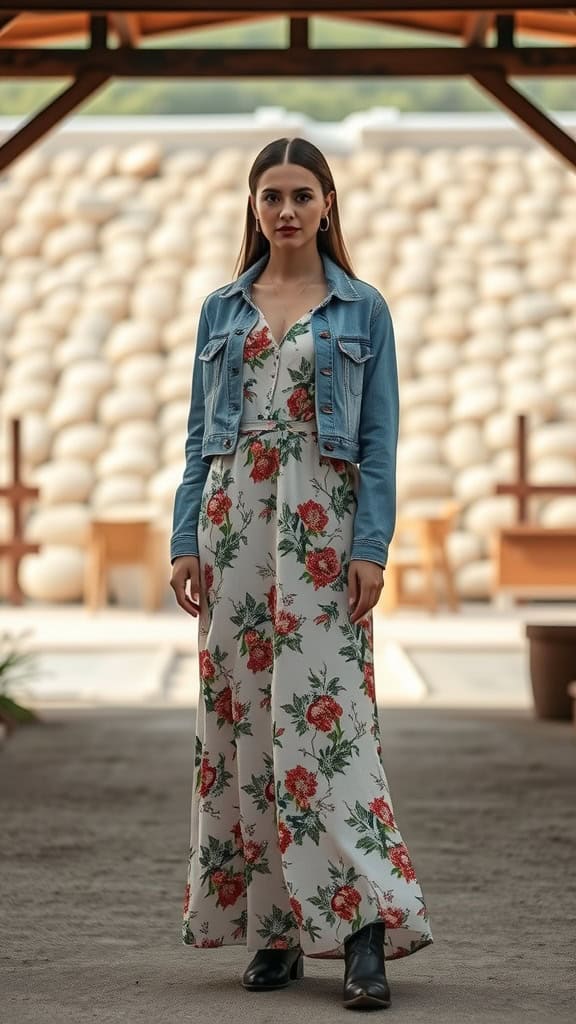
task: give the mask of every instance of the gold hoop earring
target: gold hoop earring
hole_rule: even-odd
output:
[[[329,230],[330,226],[330,220],[328,216],[329,215],[325,215],[325,218],[327,222],[326,226],[324,229],[321,225],[323,219],[324,221],[324,215],[321,219],[319,230],[325,232]]]

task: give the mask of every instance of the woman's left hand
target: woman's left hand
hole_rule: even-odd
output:
[[[376,563],[364,560],[351,560],[349,564],[348,579],[348,590],[350,621],[354,623],[363,617],[378,602],[384,583],[383,578],[384,568]]]

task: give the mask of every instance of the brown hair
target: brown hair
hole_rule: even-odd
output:
[[[256,157],[249,172],[248,182],[251,195],[255,197],[259,179],[266,170],[283,163],[297,164],[311,171],[318,180],[325,197],[332,190],[336,192],[333,176],[325,157],[319,149],[307,140],[297,137],[290,139],[286,137],[275,140],[265,146]],[[336,194],[335,193],[329,215],[330,225],[327,231],[318,230],[317,239],[318,250],[324,252],[346,272],[352,277],[356,277],[342,235]],[[238,277],[270,250],[270,245],[263,233],[256,230],[256,224],[250,201],[248,198],[246,220],[241,249],[234,268],[234,273],[238,270]]]

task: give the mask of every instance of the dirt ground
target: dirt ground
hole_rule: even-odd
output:
[[[199,951],[180,943],[180,919],[187,854],[193,755],[193,709],[55,709],[44,711],[46,725],[22,730],[0,750],[0,1017],[5,1024],[78,1024],[87,1020],[113,1024],[177,1024],[199,1022],[301,1023],[313,1019],[321,1024],[351,1018],[340,1002],[342,962],[305,960],[305,979],[282,991],[246,993],[238,980],[251,955],[241,946]],[[396,813],[429,905],[435,944],[388,967],[393,1003],[383,1019],[446,1024],[573,1021],[576,992],[574,946],[576,931],[576,732],[569,723],[541,723],[522,712],[410,709],[382,710],[384,756]]]

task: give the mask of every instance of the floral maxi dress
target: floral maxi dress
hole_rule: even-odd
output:
[[[309,310],[277,344],[262,313],[245,342],[243,360],[243,411],[236,451],[212,458],[202,495],[198,526],[201,602],[198,630],[200,694],[197,718],[190,846],[182,928],[182,942],[200,948],[242,943],[251,949],[300,945],[307,956],[344,958],[344,938],[369,922],[385,920],[385,959],[407,956],[432,942],[427,911],[411,860],[396,823],[381,754],[374,682],[372,612],[353,625],[349,619],[347,584],[359,472],[357,464],[320,455],[317,439],[314,396],[314,352]]]

